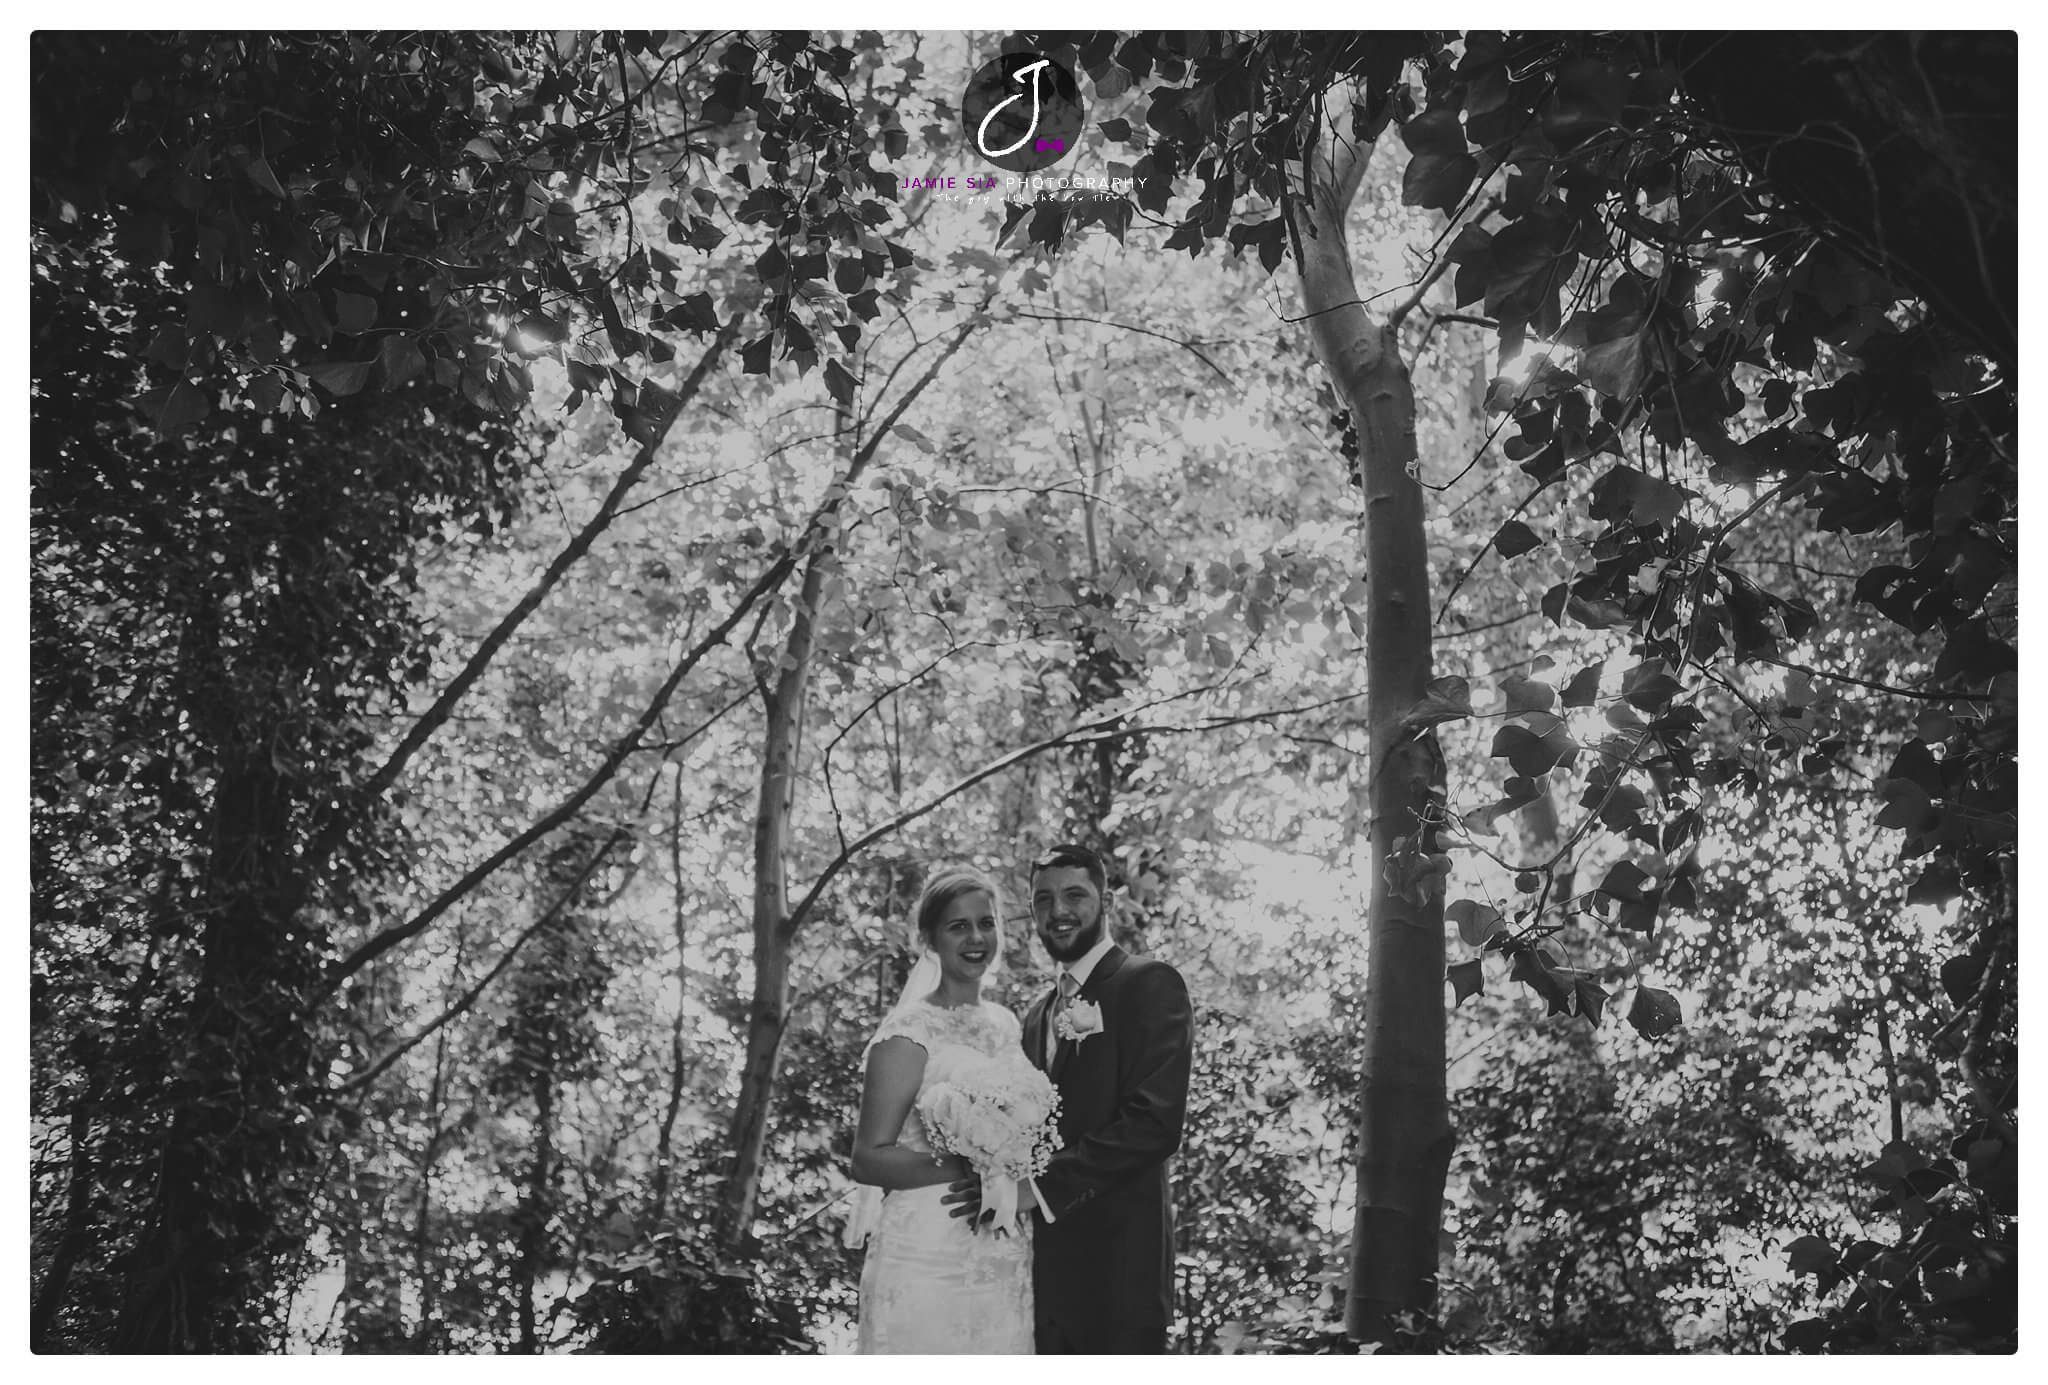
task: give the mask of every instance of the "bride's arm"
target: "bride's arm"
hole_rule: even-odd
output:
[[[859,1119],[853,1142],[851,1173],[856,1182],[893,1191],[945,1183],[967,1176],[969,1168],[958,1156],[936,1156],[896,1143],[915,1100],[926,1061],[925,1050],[909,1038],[893,1037],[876,1044],[870,1052]]]

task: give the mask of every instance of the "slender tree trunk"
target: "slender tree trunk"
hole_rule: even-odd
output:
[[[536,1307],[536,1284],[545,1257],[547,1225],[551,1209],[552,1132],[554,1109],[554,1075],[544,1068],[534,1075],[534,1095],[536,1106],[536,1144],[521,1221],[518,1257],[514,1267],[518,1338],[517,1351],[522,1354],[539,1354]]]
[[[412,1251],[419,1296],[419,1325],[413,1336],[413,1350],[430,1354],[437,1349],[439,1332],[435,1317],[438,1310],[438,1277],[435,1271],[431,1247],[433,1162],[431,1158],[423,1163],[419,1195],[415,1210]]]
[[[683,1039],[684,1015],[679,1011],[673,1023],[670,1038],[670,1082],[663,1117],[658,1134],[653,1185],[650,1196],[649,1225],[657,1226],[666,1214],[668,1198],[673,1175],[673,1134],[686,1088],[685,1053]],[[679,978],[679,991],[684,989]]]
[[[1872,982],[1872,1005],[1888,1107],[1890,1140],[1896,1142],[1904,1140],[1903,1107],[1896,1055],[1883,979],[1887,973],[1879,957],[1875,938],[1867,931],[1862,936],[1864,954]],[[1839,861],[1846,865],[1860,857],[1851,844],[1845,798],[1837,794],[1832,807],[1833,834]],[[1854,892],[1854,882],[1846,879],[1841,882],[1845,895]]]
[[[1398,350],[1397,322],[1376,322],[1363,308],[1350,264],[1343,226],[1371,149],[1351,131],[1352,91],[1339,88],[1325,103],[1322,143],[1309,158],[1313,202],[1305,217],[1301,273],[1315,347],[1358,432],[1365,507],[1365,564],[1368,595],[1367,674],[1371,788],[1369,948],[1359,1125],[1358,1187],[1346,1315],[1346,1331],[1355,1340],[1386,1340],[1410,1314],[1427,1320],[1434,1311],[1445,1178],[1454,1141],[1446,1094],[1443,897],[1440,887],[1427,888],[1419,902],[1389,879],[1404,874],[1404,863],[1435,852],[1432,811],[1442,797],[1444,764],[1432,733],[1405,725],[1431,678],[1430,599],[1411,379]]]
[[[677,1011],[670,1037],[670,1083],[665,1110],[658,1134],[649,1211],[649,1228],[657,1229],[666,1212],[672,1173],[673,1134],[685,1088],[683,1033],[687,998],[686,927],[685,894],[682,881],[682,767],[677,765],[670,829],[670,862],[672,878],[673,928],[678,952],[676,969]]]
[[[414,1337],[414,1350],[433,1352],[439,1335],[435,1321],[438,1304],[438,1277],[433,1263],[431,1229],[433,1176],[449,1130],[442,1125],[447,1064],[447,1036],[445,1031],[436,1039],[434,1071],[427,1103],[426,1118],[435,1131],[420,1159],[419,1192],[413,1227],[413,1257],[419,1297],[419,1325]],[[459,968],[462,953],[458,950],[457,963]]]
[[[1880,983],[1874,985],[1876,1030],[1879,1042],[1887,1096],[1890,1138],[1894,1142],[1904,1141],[1903,1104],[1899,1083],[1897,1062],[1889,1022],[1888,1003]]]
[[[404,1329],[402,1266],[387,1238],[382,1218],[373,1214],[346,1220],[333,1228],[345,1269],[345,1284],[339,1300],[342,1308],[342,1353],[347,1354],[387,1354],[407,1349],[411,1342]],[[381,1208],[397,1188],[397,1180],[369,1168],[358,1168],[350,1180],[349,1202],[364,1210]]]
[[[794,806],[796,763],[823,584],[836,561],[832,540],[844,498],[858,482],[891,429],[983,322],[978,316],[954,335],[857,448],[820,510],[818,542],[807,563],[785,647],[772,674],[755,836],[753,909],[754,977],[740,1087],[729,1132],[732,1159],[720,1194],[717,1222],[720,1241],[729,1249],[740,1249],[753,1222],[789,1004],[789,956],[804,910],[831,873],[829,868],[800,909],[792,911],[788,881],[789,825]],[[841,439],[854,431],[846,414],[841,415]]]
[[[814,556],[807,566],[769,700],[754,846],[753,951],[754,979],[740,1089],[731,1127],[732,1160],[721,1195],[720,1236],[726,1246],[737,1249],[750,1229],[757,1200],[783,1036],[788,1017],[790,949],[793,941],[788,880],[789,825],[794,805],[795,773],[816,633],[817,609],[831,557],[829,548]]]

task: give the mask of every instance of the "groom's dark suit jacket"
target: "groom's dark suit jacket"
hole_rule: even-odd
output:
[[[1163,1351],[1172,1304],[1173,1264],[1170,1158],[1181,1142],[1192,1057],[1192,1011],[1185,984],[1174,967],[1112,947],[1096,964],[1076,999],[1101,1006],[1103,1030],[1078,1040],[1060,1040],[1047,1070],[1060,1092],[1062,1148],[1036,1183],[1055,1220],[1038,1224],[1034,1244],[1034,1288],[1038,1352],[1122,1353]],[[1045,1068],[1044,1044],[1051,990],[1030,1007],[1022,1030],[1032,1063]]]

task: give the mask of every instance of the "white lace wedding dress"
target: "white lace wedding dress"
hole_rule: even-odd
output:
[[[1030,1354],[1034,1348],[1029,1228],[1007,1236],[974,1232],[942,1202],[946,1184],[884,1193],[868,1242],[860,1287],[858,1351],[863,1354]],[[901,1005],[884,1020],[868,1047],[892,1037],[907,1037],[925,1049],[927,1057],[919,1094],[968,1066],[993,1059],[1031,1066],[1021,1047],[1021,1023],[1011,1011],[991,1002],[948,1008],[920,1000]],[[914,1106],[899,1136],[898,1144],[922,1152],[931,1149]]]

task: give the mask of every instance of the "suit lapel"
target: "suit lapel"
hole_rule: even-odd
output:
[[[1028,1058],[1032,1065],[1042,1071],[1048,1071],[1045,1050],[1045,1028],[1053,992],[1048,991],[1035,1002],[1027,1012],[1024,1027],[1024,1044]]]
[[[1100,987],[1116,973],[1128,959],[1128,953],[1119,946],[1113,945],[1103,955],[1078,993],[1077,999],[1093,1000]]]

